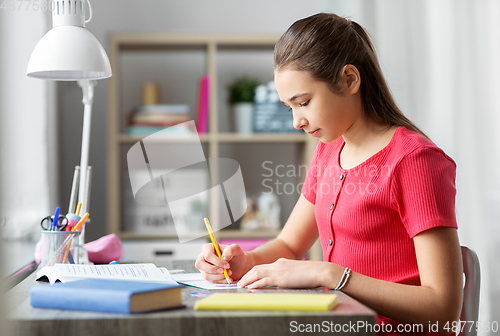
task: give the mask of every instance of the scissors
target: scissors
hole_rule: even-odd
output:
[[[42,226],[43,230],[49,231],[53,230],[53,223],[52,216],[47,216],[41,220],[41,228]],[[59,215],[58,222],[57,220],[57,225],[55,226],[57,231],[63,231],[66,227],[68,224],[68,219],[63,215]]]

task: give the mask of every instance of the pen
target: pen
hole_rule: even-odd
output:
[[[204,221],[211,240],[215,250],[219,258],[222,258],[222,256],[217,242],[213,234],[208,218],[204,218]],[[232,284],[231,283],[229,279],[229,276],[226,269],[224,268],[223,270],[226,280],[228,284]]]
[[[79,213],[81,209],[82,203],[78,203],[77,208],[75,214],[78,215],[79,215]]]
[[[57,225],[60,212],[60,207],[57,207],[55,211],[54,218],[52,224],[52,231],[56,231],[57,229]]]

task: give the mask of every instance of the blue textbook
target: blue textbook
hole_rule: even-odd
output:
[[[61,283],[37,285],[32,286],[30,290],[30,298],[32,307],[75,310],[104,312],[129,314],[157,310],[182,306],[181,285],[175,284],[156,283],[132,281],[96,279],[83,280]]]

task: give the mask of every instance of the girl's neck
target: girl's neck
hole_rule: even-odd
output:
[[[360,118],[353,123],[342,136],[345,142],[345,146],[349,148],[353,151],[359,151],[371,146],[372,143],[378,141],[378,139],[385,138],[389,133],[392,139],[392,135],[397,127],[393,127],[385,125],[381,125],[369,120],[363,119],[365,118]]]
[[[363,162],[381,150],[389,144],[398,126],[389,126],[377,124],[373,122],[356,121],[344,134],[343,137],[345,144],[342,149],[340,156],[340,163],[343,169],[348,169],[354,167]]]

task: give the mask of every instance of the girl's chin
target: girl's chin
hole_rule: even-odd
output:
[[[326,144],[327,143],[331,143],[339,139],[342,136],[334,137],[333,136],[326,134],[323,134],[317,138],[322,142]]]

